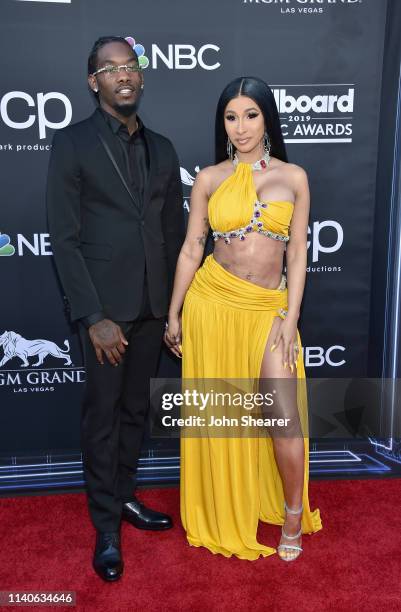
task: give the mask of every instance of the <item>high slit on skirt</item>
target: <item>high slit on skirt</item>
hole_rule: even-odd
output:
[[[271,437],[189,437],[181,436],[181,519],[190,545],[205,547],[215,554],[219,553],[227,557],[234,555],[241,559],[255,560],[261,555],[265,557],[275,553],[277,549],[259,543],[256,538],[259,520],[276,525],[284,524],[284,498],[281,478],[276,464]],[[279,311],[287,308],[287,289],[267,289],[240,278],[224,269],[210,254],[197,272],[186,295],[182,316],[182,379],[210,378],[259,378],[266,344],[275,316],[285,316]],[[308,436],[304,435],[304,476],[302,533],[313,533],[322,528],[319,508],[311,511],[308,496],[309,454]],[[301,349],[296,363],[297,379],[297,403],[303,431],[307,428],[307,401],[303,358]],[[298,331],[298,344],[302,348]]]

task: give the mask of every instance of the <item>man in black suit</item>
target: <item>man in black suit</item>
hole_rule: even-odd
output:
[[[149,402],[149,381],[156,373],[177,258],[184,238],[184,224],[179,162],[170,140],[144,127],[136,112],[145,81],[137,57],[127,40],[119,37],[104,37],[95,42],[88,61],[88,84],[100,103],[91,117],[55,132],[49,167],[47,194],[48,220],[55,262],[72,320],[78,322],[87,378],[82,410],[82,447],[90,515],[97,532],[93,564],[97,573],[106,581],[118,580],[123,570],[120,542],[120,523],[123,518],[140,529],[167,529],[173,525],[170,516],[146,508],[134,495],[134,480]]]

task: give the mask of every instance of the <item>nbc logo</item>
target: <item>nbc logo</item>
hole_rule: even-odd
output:
[[[0,232],[0,256],[10,256],[14,255],[15,251],[15,249],[13,245],[11,245],[10,241],[10,237],[6,234],[1,234]]]
[[[149,60],[147,56],[145,54],[145,49],[143,45],[136,42],[134,38],[130,36],[126,37],[125,38],[131,46],[135,52],[138,57],[139,64],[142,69],[143,69],[147,68],[149,64]]]
[[[139,43],[131,36],[127,36],[125,39],[137,55],[140,67],[144,69],[149,66],[153,69],[157,69],[162,66],[166,67],[170,70],[189,70],[199,68],[206,70],[215,70],[221,66],[220,62],[212,61],[212,63],[207,63],[207,59],[210,60],[210,52],[217,53],[221,50],[217,45],[209,43],[204,44],[198,48],[191,44],[175,44],[169,43],[162,48],[152,42],[150,52],[151,61],[145,54],[145,47]]]

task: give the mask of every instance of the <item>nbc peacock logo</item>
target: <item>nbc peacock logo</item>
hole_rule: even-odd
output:
[[[15,251],[15,247],[11,244],[10,237],[6,234],[2,234],[0,231],[0,256],[10,256],[14,255]]]
[[[141,44],[136,42],[134,38],[130,36],[126,37],[125,38],[131,46],[135,52],[138,57],[139,65],[142,69],[146,69],[149,65],[149,60],[147,56],[145,54],[145,47]]]

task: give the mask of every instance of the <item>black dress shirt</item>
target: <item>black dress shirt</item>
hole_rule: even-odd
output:
[[[101,109],[102,114],[118,141],[123,153],[126,165],[127,174],[133,191],[138,193],[140,205],[143,206],[143,202],[144,190],[148,179],[149,169],[149,155],[143,132],[143,124],[140,118],[137,116],[138,129],[130,135],[126,126],[113,116],[103,109]]]
[[[115,117],[100,107],[102,115],[109,126],[120,146],[125,160],[126,168],[126,172],[128,176],[130,185],[141,207],[143,207],[144,194],[149,174],[149,153],[143,131],[144,124],[137,115],[138,128],[131,136],[126,126]],[[97,312],[80,319],[87,328],[105,318],[107,316],[102,312]],[[144,292],[142,308],[142,314],[145,316],[151,316],[145,267],[144,288]]]

